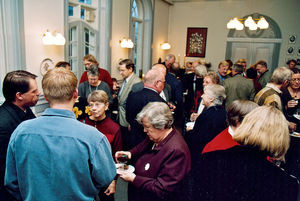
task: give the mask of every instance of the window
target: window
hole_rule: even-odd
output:
[[[134,47],[131,51],[130,53],[130,57],[134,62],[136,66],[136,73],[140,73],[141,72],[142,60],[141,54],[142,50],[141,44],[143,30],[142,29],[143,25],[142,27],[143,20],[139,14],[140,14],[138,5],[136,0],[133,0],[132,2],[131,15],[131,32],[130,34],[132,39],[134,43]]]
[[[86,4],[91,5],[91,0],[78,0],[79,3],[83,3]]]
[[[79,80],[85,69],[83,65],[82,59],[85,55],[90,54],[97,56],[96,37],[98,33],[97,28],[98,30],[98,23],[95,17],[97,9],[97,1],[93,1],[94,5],[91,5],[92,1],[90,0],[78,0],[78,3],[73,1],[69,1],[68,8],[68,13],[69,37],[67,54],[69,63],[71,64],[72,70]],[[91,17],[92,14],[94,18]]]
[[[136,66],[136,73],[141,76],[143,72],[146,72],[151,65],[151,56],[152,34],[152,21],[153,23],[152,0],[131,0],[131,6],[130,29],[130,37],[134,43],[134,48],[131,49],[130,53],[130,57],[134,62]]]
[[[73,16],[74,14],[74,7],[73,6],[69,6],[68,9],[68,16]]]

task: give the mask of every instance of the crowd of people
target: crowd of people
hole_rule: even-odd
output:
[[[37,104],[40,94],[35,75],[22,69],[7,74],[3,82],[3,94],[6,100],[0,107],[0,183],[0,200],[92,200],[113,201],[118,178],[128,182],[128,201],[135,201],[233,201],[295,201],[300,200],[299,184],[300,176],[300,149],[288,148],[299,136],[300,127],[299,123],[300,73],[295,61],[288,61],[288,67],[278,67],[272,72],[265,61],[261,60],[248,67],[246,59],[240,59],[234,63],[230,60],[221,61],[216,71],[210,70],[210,65],[201,60],[186,63],[185,69],[180,67],[173,54],[168,54],[163,62],[155,63],[142,79],[135,74],[135,63],[129,59],[124,59],[119,62],[119,70],[122,80],[113,79],[106,70],[101,68],[94,55],[87,55],[82,59],[86,69],[79,82],[71,70],[70,63],[63,61],[57,63],[55,68],[48,71],[42,79],[43,95],[50,105],[39,118],[29,108]],[[124,162],[119,158],[126,158],[126,166],[115,165]],[[124,170],[118,172],[120,166]]]

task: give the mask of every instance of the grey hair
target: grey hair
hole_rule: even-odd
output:
[[[277,84],[283,84],[283,82],[287,80],[288,81],[290,81],[292,77],[293,72],[289,69],[285,67],[277,67],[279,68],[275,69],[271,78],[271,81],[270,82]]]
[[[232,67],[232,69],[236,71],[236,72],[240,74],[243,73],[243,67],[244,69],[243,65],[239,64],[234,64]]]
[[[207,94],[209,96],[214,98],[213,105],[214,106],[218,105],[222,105],[224,100],[226,99],[225,88],[223,86],[216,84],[210,84],[212,85],[208,85],[204,88],[205,94]]]
[[[141,112],[137,114],[137,120],[141,125],[142,123],[142,119],[144,118],[148,118],[149,122],[154,128],[162,130],[163,129],[167,128],[171,128],[171,127],[173,123],[173,116],[171,111],[166,103],[162,102],[150,102],[143,108]]]
[[[200,77],[203,78],[207,73],[207,69],[205,65],[197,65],[195,68],[195,74]]]
[[[99,76],[99,72],[98,67],[96,64],[92,64],[88,69],[87,71],[87,75],[90,76]]]
[[[172,59],[173,58],[175,58],[175,55],[171,54],[168,54],[165,58],[166,61],[168,61]]]

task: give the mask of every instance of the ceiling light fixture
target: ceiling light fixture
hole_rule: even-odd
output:
[[[230,20],[227,24],[227,28],[230,29],[243,30],[244,26],[249,28],[249,30],[257,30],[257,28],[262,29],[267,29],[269,26],[269,24],[264,17],[260,17],[259,19],[255,18],[252,18],[252,16],[247,16],[249,17],[245,18],[238,19],[238,17],[236,17]]]

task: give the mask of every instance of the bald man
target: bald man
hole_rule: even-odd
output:
[[[159,95],[162,91],[164,87],[165,83],[165,77],[161,71],[157,69],[150,69],[146,74],[144,80],[144,88],[139,91],[130,93],[127,99],[126,104],[126,119],[130,126],[130,132],[129,139],[121,139],[128,144],[123,144],[127,150],[131,149],[138,144],[144,139],[145,139],[146,135],[143,130],[143,126],[139,124],[136,120],[136,116],[142,109],[146,105],[150,102],[164,102],[167,104],[163,98]]]

